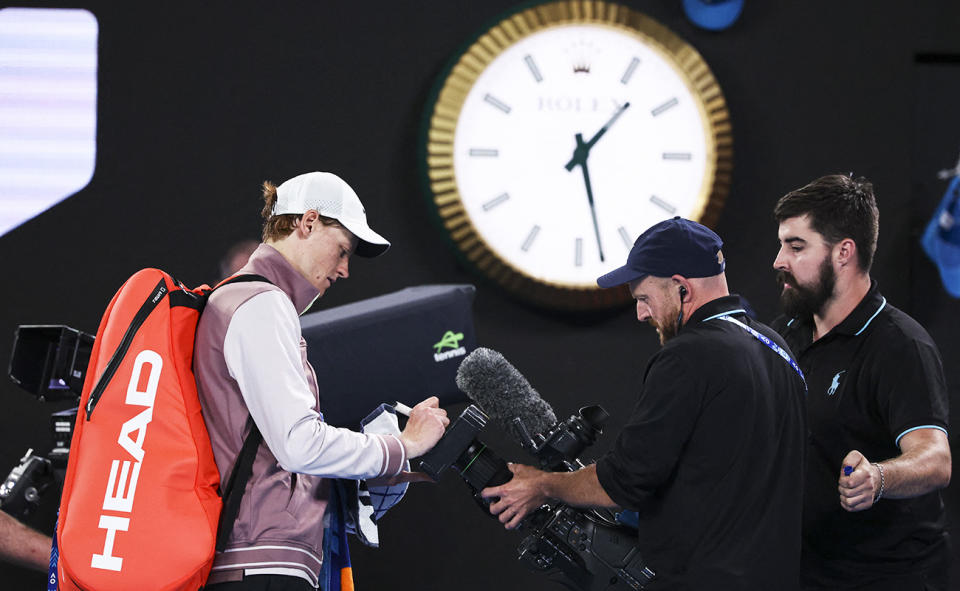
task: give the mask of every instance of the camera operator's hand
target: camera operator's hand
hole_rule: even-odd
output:
[[[416,458],[430,450],[439,440],[443,436],[445,428],[450,424],[446,411],[440,408],[438,398],[434,396],[419,403],[412,408],[406,425],[400,436],[400,440],[406,451],[408,458]]]
[[[481,496],[486,499],[500,498],[490,505],[490,513],[499,516],[499,520],[508,529],[515,529],[529,513],[543,505],[548,497],[544,485],[547,474],[535,468],[529,466],[509,463],[508,467],[514,475],[510,481],[500,486],[486,488],[481,491]]]
[[[592,507],[617,508],[617,504],[609,496],[600,484],[596,471],[596,465],[592,464],[574,472],[544,472],[529,466],[507,464],[514,477],[504,485],[483,489],[480,494],[486,499],[499,498],[489,506],[491,513],[499,516],[499,520],[509,529],[513,529],[520,525],[523,518],[542,505],[548,499],[554,499],[572,506],[585,508]]]

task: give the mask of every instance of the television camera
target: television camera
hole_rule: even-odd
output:
[[[17,328],[8,373],[14,382],[41,401],[55,402],[70,401],[75,403],[79,401],[85,373],[94,341],[94,336],[62,325],[22,325]],[[33,449],[29,449],[0,485],[0,509],[18,518],[26,517],[36,510],[45,494],[50,490],[60,491],[64,481],[77,407],[52,413],[50,417],[53,447],[45,453],[35,453]]]
[[[516,369],[499,354],[480,347],[465,358],[457,372],[457,385],[478,405],[470,405],[451,424],[437,445],[421,458],[420,469],[436,480],[448,469],[456,470],[485,511],[489,505],[480,495],[480,490],[508,482],[512,476],[505,461],[477,437],[489,420],[482,407],[532,455],[541,469],[551,471],[575,471],[585,466],[578,458],[596,439],[609,416],[601,406],[587,406],[564,421],[557,421],[553,411]],[[637,530],[618,521],[616,514],[605,509],[585,510],[554,502],[543,506],[525,518],[521,527],[528,532],[518,547],[518,559],[536,571],[561,574],[560,581],[569,587],[586,591],[642,590],[656,577],[655,572],[647,566],[636,545]]]

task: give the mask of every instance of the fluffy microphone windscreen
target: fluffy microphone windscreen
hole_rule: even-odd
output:
[[[488,416],[506,430],[518,441],[522,441],[521,433],[512,422],[515,417],[519,417],[532,435],[545,432],[555,425],[557,421],[555,413],[551,406],[543,400],[522,374],[498,352],[484,348],[477,348],[462,361],[457,373],[456,384],[467,396],[481,407]]]

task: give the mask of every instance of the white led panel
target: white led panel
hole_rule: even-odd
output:
[[[59,9],[5,8],[0,11],[0,236],[88,185],[94,171],[96,148],[97,50],[98,24],[96,18],[87,10]]]

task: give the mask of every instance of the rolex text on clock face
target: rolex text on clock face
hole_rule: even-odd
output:
[[[674,61],[653,42],[634,32],[606,24],[570,24],[551,27],[532,33],[506,48],[485,67],[465,97],[453,138],[453,168],[460,200],[479,237],[502,261],[541,282],[578,288],[595,286],[596,277],[622,264],[636,237],[651,225],[677,215],[698,220],[703,212],[713,181],[715,155],[710,141],[707,112]]]

